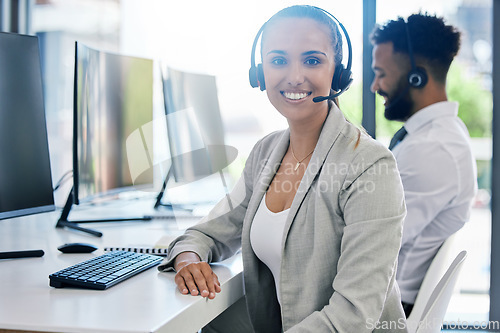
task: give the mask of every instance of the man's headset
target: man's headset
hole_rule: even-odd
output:
[[[408,92],[411,87],[419,89],[423,88],[426,84],[428,80],[427,74],[424,68],[418,67],[416,65],[414,57],[412,44],[409,31],[408,22],[404,21],[408,47],[408,52],[411,64],[411,69],[407,76],[408,86],[400,93],[386,107],[385,106],[386,110],[390,109],[396,105]]]
[[[408,74],[407,78],[410,86],[416,88],[423,88],[426,84],[428,80],[428,77],[425,69],[416,66],[414,57],[412,44],[409,31],[408,22],[405,21],[405,27],[407,39],[408,49],[409,56],[412,68]]]
[[[335,20],[342,30],[346,39],[348,47],[348,61],[346,69],[341,63],[336,65],[331,86],[332,91],[329,96],[320,96],[313,98],[313,102],[317,103],[328,99],[333,100],[348,89],[352,82],[352,74],[351,70],[352,58],[352,50],[350,38],[345,28],[337,18],[327,11],[318,7],[311,6],[323,12]],[[255,57],[258,41],[268,21],[259,29],[259,30],[256,36],[252,47],[251,62],[251,66],[249,72],[250,85],[254,88],[259,87],[262,92],[266,89],[262,64],[255,65]]]

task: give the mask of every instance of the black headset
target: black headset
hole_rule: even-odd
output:
[[[426,84],[428,80],[427,74],[424,68],[417,67],[415,62],[411,40],[409,31],[408,22],[404,21],[407,39],[409,57],[411,62],[411,69],[407,77],[408,82],[411,87],[418,88],[423,88]]]
[[[335,93],[328,96],[320,96],[313,98],[313,102],[319,102],[328,99],[333,99],[337,97],[348,89],[352,82],[352,74],[351,70],[352,60],[352,50],[350,38],[345,28],[337,18],[327,11],[318,7],[310,6],[321,11],[335,20],[342,30],[346,39],[348,47],[348,57],[347,68],[342,64],[338,64],[336,65],[332,81],[331,88]],[[258,32],[253,43],[251,58],[251,66],[249,72],[249,78],[250,84],[253,88],[260,87],[261,92],[266,89],[262,64],[255,65],[255,57],[258,41],[266,25],[269,20],[264,23]]]

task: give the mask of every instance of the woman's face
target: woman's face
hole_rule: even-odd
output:
[[[267,93],[269,100],[277,110],[289,120],[303,120],[308,117],[318,115],[318,109],[327,113],[327,101],[313,103],[313,97],[329,95],[335,67],[334,58],[334,51],[329,34],[328,27],[309,18],[281,18],[270,26],[266,32],[262,47],[263,68]]]

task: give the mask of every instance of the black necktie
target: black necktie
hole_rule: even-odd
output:
[[[390,142],[389,149],[390,150],[392,150],[397,144],[403,140],[407,133],[407,132],[404,126],[403,126],[396,132]]]

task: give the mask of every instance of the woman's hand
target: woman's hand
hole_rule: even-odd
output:
[[[193,252],[183,252],[177,256],[174,262],[174,267],[177,273],[175,277],[175,282],[179,290],[182,294],[186,294],[190,293],[194,296],[200,295],[211,299],[215,298],[215,294],[220,292],[221,290],[220,284],[217,275],[212,270],[209,264],[201,261],[197,254]]]

